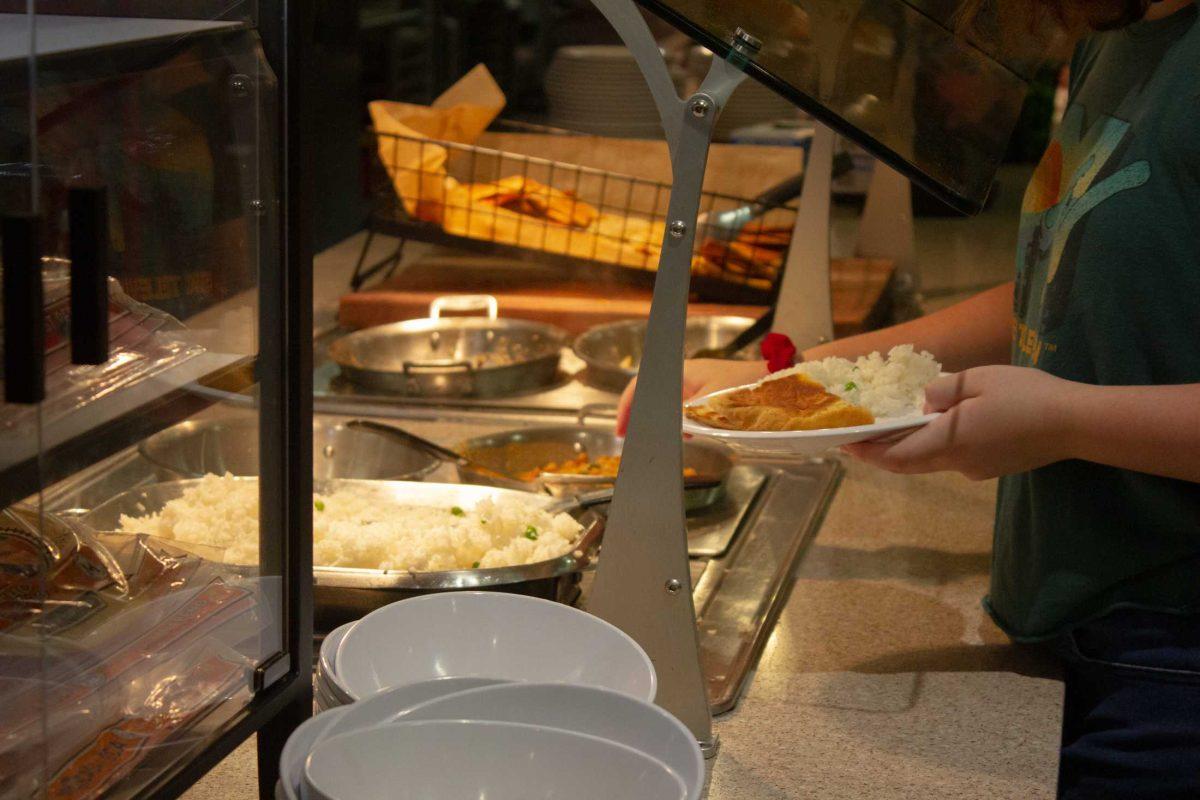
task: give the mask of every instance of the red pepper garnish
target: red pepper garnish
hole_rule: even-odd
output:
[[[761,355],[767,360],[769,372],[773,373],[794,366],[797,349],[790,339],[785,335],[777,333],[768,333],[760,345]]]

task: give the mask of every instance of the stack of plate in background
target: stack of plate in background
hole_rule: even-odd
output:
[[[571,607],[531,597],[485,592],[457,592],[413,598],[389,605],[330,633],[321,645],[317,669],[317,715],[296,729],[282,752],[277,797],[287,800],[368,800],[393,796],[397,784],[419,797],[486,797],[498,800],[570,795],[577,800],[635,797],[650,800],[697,800],[704,784],[703,758],[693,736],[681,722],[652,704],[657,685],[653,665],[637,643],[611,625]]]
[[[663,132],[656,105],[639,68],[630,51],[624,46],[581,45],[558,48],[547,70],[544,85],[548,103],[548,125],[598,135],[627,138],[663,138]]]

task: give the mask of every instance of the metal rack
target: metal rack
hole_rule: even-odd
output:
[[[351,282],[355,290],[380,272],[389,277],[401,261],[405,241],[411,239],[465,250],[554,265],[567,277],[585,277],[653,287],[666,225],[671,185],[630,175],[472,145],[373,131],[369,132],[383,152],[391,152],[391,167],[375,159],[370,192],[374,203],[367,225],[367,235]],[[692,261],[692,291],[702,300],[747,304],[766,304],[774,295],[787,255],[797,210],[791,204],[769,208],[732,241],[723,241],[715,225],[701,224]],[[705,190],[700,199],[701,219],[717,219],[721,213],[754,205],[754,200]],[[368,263],[368,253],[378,233],[399,238],[397,246],[382,258]],[[560,217],[589,224],[565,223],[528,211],[558,202]],[[507,198],[490,204],[470,202],[467,186]],[[413,154],[414,168],[398,166],[401,151]],[[424,166],[440,162],[444,151],[444,169]]]

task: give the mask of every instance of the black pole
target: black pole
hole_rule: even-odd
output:
[[[281,239],[278,243],[264,242],[264,248],[277,247],[277,270],[263,270],[260,286],[262,332],[259,379],[261,391],[260,452],[262,531],[283,537],[262,541],[263,570],[276,565],[281,573],[284,604],[284,645],[288,654],[285,680],[300,684],[287,705],[259,729],[257,742],[259,794],[265,800],[273,797],[281,748],[294,728],[311,714],[312,627],[312,285],[311,216],[312,142],[308,104],[311,96],[309,50],[304,44],[312,40],[313,0],[260,0],[259,11],[264,53],[281,86],[278,127],[283,148],[278,187]]]

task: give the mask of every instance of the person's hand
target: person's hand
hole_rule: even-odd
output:
[[[709,359],[685,360],[682,387],[682,401],[725,389],[755,382],[767,374],[766,361],[744,361]],[[628,426],[632,401],[637,378],[629,383],[619,401],[616,428],[618,435],[624,436]]]
[[[991,366],[972,369],[932,381],[926,389],[926,412],[945,412],[935,420],[898,441],[887,443],[861,443],[845,446],[843,450],[856,458],[892,472],[913,473],[956,471],[975,481],[1020,472],[1072,457],[1071,427],[1073,395],[1083,386],[1028,367]]]

